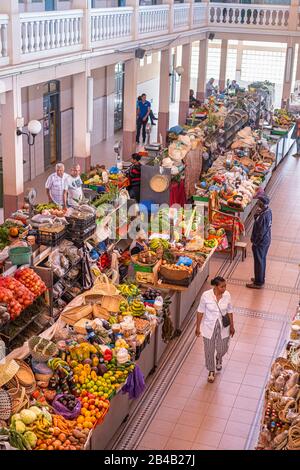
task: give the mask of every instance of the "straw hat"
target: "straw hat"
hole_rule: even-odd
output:
[[[16,361],[12,360],[3,364],[4,363],[0,363],[0,387],[1,387],[11,380],[17,373],[19,369],[19,365]]]

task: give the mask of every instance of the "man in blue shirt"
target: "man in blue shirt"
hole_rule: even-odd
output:
[[[146,127],[148,120],[149,115],[151,110],[151,106],[150,102],[146,100],[146,94],[142,94],[141,96],[141,100],[137,102],[137,129],[136,142],[139,143],[140,137],[140,132],[142,127],[143,144],[146,140]]]
[[[265,282],[266,262],[267,253],[271,243],[272,210],[269,207],[269,197],[265,195],[261,195],[256,198],[259,200],[258,209],[254,217],[254,222],[251,239],[254,262],[254,267],[255,277],[251,279],[252,283],[247,283],[246,287],[254,289],[259,289],[263,288]]]

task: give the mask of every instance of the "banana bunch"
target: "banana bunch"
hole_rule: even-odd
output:
[[[70,371],[70,368],[68,363],[60,358],[51,358],[53,359],[49,359],[47,364],[49,368],[50,368],[54,371],[61,367],[67,370],[68,371]]]
[[[142,316],[145,312],[145,308],[144,303],[138,300],[134,300],[130,305],[130,310],[132,311],[132,315],[135,316]]]
[[[108,320],[109,324],[112,325],[117,323],[118,322],[116,317],[115,317],[111,315]]]
[[[139,295],[140,293],[140,291],[138,287],[134,284],[120,284],[118,287],[118,288],[123,296],[130,297],[135,297]]]
[[[156,251],[157,249],[161,248],[164,250],[170,249],[169,248],[170,245],[168,241],[161,238],[153,238],[150,242],[150,248],[152,251]]]
[[[121,338],[117,340],[115,344],[115,349],[114,347],[115,351],[116,351],[123,348],[128,349],[129,347],[129,346],[126,341],[122,338]]]
[[[129,307],[129,306],[128,302],[124,300],[125,301],[121,301],[120,304],[119,309],[122,314],[123,314],[123,312],[127,311]]]

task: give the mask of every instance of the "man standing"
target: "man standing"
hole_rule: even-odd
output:
[[[81,170],[80,165],[77,164],[72,167],[68,182],[68,205],[72,207],[77,206],[79,202],[83,199],[82,181],[80,176]]]
[[[144,92],[141,96],[141,100],[137,102],[137,129],[136,142],[139,143],[140,137],[140,132],[142,127],[143,144],[144,143],[146,142],[146,127],[150,113],[151,109],[151,105],[149,101],[146,100],[146,95]]]
[[[206,85],[205,94],[205,98],[208,98],[213,95],[214,91],[215,91],[214,82],[214,78],[210,78]]]
[[[300,155],[300,116],[298,116],[296,120],[296,121],[291,137],[292,138],[296,140],[296,153],[292,156],[296,157],[299,157]]]
[[[63,163],[58,163],[55,167],[55,172],[49,176],[46,182],[45,186],[49,202],[54,203],[65,208],[67,205],[67,199],[68,183],[69,175],[64,172],[65,167]]]
[[[130,181],[129,191],[130,197],[134,199],[138,202],[140,201],[140,194],[141,172],[141,166],[140,159],[141,161],[141,156],[136,153],[135,152],[132,156],[131,160],[132,164],[128,170],[127,175]]]
[[[271,242],[272,210],[269,207],[269,197],[265,195],[257,196],[258,202],[258,208],[254,217],[255,219],[251,238],[253,255],[254,257],[254,267],[255,277],[251,279],[252,283],[247,283],[246,287],[255,289],[259,289],[263,288],[265,282],[266,262],[267,253]]]

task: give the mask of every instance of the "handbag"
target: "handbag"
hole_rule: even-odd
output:
[[[223,315],[221,310],[217,302],[216,303],[218,308],[221,314],[222,318],[222,324],[225,329],[226,327],[230,326],[230,318],[228,313],[227,313],[224,315]]]

